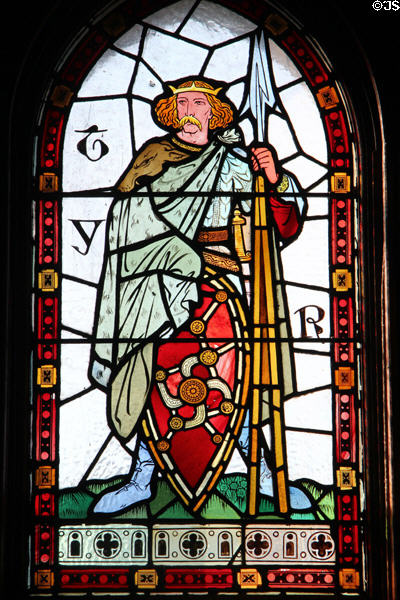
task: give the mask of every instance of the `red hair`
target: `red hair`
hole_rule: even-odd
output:
[[[218,99],[215,95],[204,92],[210,105],[212,114],[209,124],[209,129],[224,128],[233,120],[233,111],[230,105]],[[179,121],[177,113],[176,94],[160,100],[156,105],[155,110],[157,117],[161,124],[168,127],[172,127],[176,129],[179,127]],[[193,83],[197,87],[208,88],[212,90],[215,89],[209,84],[200,80],[195,81],[191,80],[180,84],[177,89],[190,87]]]

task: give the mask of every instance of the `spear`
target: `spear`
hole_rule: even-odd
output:
[[[280,513],[286,513],[288,509],[288,493],[286,453],[284,441],[284,427],[281,374],[279,366],[281,359],[280,345],[276,340],[279,335],[277,317],[276,292],[274,294],[275,255],[274,232],[268,225],[268,208],[266,200],[268,196],[268,182],[263,175],[258,175],[255,182],[255,197],[253,217],[254,238],[253,261],[253,323],[254,331],[252,419],[250,425],[250,469],[249,514],[255,515],[259,480],[259,438],[261,434],[261,410],[263,389],[269,390],[268,396],[273,445],[272,451],[274,488]],[[269,73],[269,67],[264,34],[262,30],[259,35],[255,37],[251,69],[248,107],[254,120],[255,140],[259,144],[267,145],[267,117],[275,102],[274,94]]]

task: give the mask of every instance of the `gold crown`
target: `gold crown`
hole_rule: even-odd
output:
[[[217,95],[222,88],[222,87],[214,89],[212,88],[207,88],[199,86],[196,86],[194,82],[193,81],[191,86],[189,86],[176,88],[171,85],[168,86],[172,91],[174,95],[184,92],[194,92],[192,91],[206,93],[213,95]]]

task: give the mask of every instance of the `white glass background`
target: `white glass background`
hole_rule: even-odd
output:
[[[250,39],[256,28],[255,24],[223,7],[203,0],[191,14],[194,0],[182,0],[148,17],[125,33],[102,56],[88,73],[72,106],[66,128],[63,152],[62,264],[62,319],[60,441],[59,486],[65,488],[76,486],[83,478],[105,478],[127,473],[131,465],[131,455],[111,434],[107,424],[104,393],[92,387],[87,376],[89,349],[88,336],[92,334],[96,293],[103,257],[105,221],[113,195],[107,193],[119,179],[134,154],[148,139],[166,133],[152,120],[151,101],[161,93],[164,81],[195,75],[227,81],[227,95],[241,113],[245,104],[244,79],[248,76]],[[300,309],[308,305],[321,306],[326,316],[317,324],[322,327],[321,340],[330,336],[329,307],[327,145],[318,106],[306,83],[289,56],[273,40],[266,40],[270,54],[275,97],[268,121],[267,142],[274,146],[285,169],[294,174],[305,191],[308,202],[308,211],[302,234],[281,252],[293,336],[300,338]],[[308,325],[309,340],[294,343],[297,391],[285,404],[286,439],[290,480],[309,478],[326,485],[333,482],[332,459],[332,400],[329,343],[317,341],[315,327]],[[244,117],[239,122],[246,144],[253,142],[254,134],[250,121]],[[241,470],[239,454],[234,453],[234,470]],[[78,150],[78,143],[86,137],[86,154]],[[82,236],[77,221],[86,234]],[[307,316],[316,317],[311,309]]]

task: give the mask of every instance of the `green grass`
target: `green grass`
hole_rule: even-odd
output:
[[[208,520],[217,519],[236,520],[240,519],[239,513],[229,504],[216,494],[212,494],[205,506],[201,512],[201,517]]]
[[[166,508],[166,510],[158,515],[158,520],[169,519],[178,519],[193,520],[194,518],[184,507],[180,501],[177,501],[172,504]]]
[[[215,493],[211,494],[199,515],[203,518],[209,520],[218,519],[239,520],[241,515],[246,512],[247,487],[247,477],[242,474],[230,474],[221,478],[215,489]],[[193,515],[188,512],[166,482],[158,478],[154,496],[152,500],[138,505],[118,515],[110,516],[110,519],[124,519],[141,520],[146,519],[151,515],[159,520],[172,519],[193,520]],[[109,481],[95,481],[88,483],[85,487],[66,490],[60,493],[59,506],[59,515],[61,519],[83,519],[87,518],[90,505],[94,502],[97,496],[107,489],[121,484],[126,480],[120,477]],[[290,520],[311,520],[326,521],[334,518],[334,499],[333,492],[328,486],[321,486],[309,480],[303,480],[298,482],[299,487],[303,488],[316,503],[309,511],[293,512],[290,516]],[[274,503],[267,496],[261,496],[258,519],[282,520],[281,516],[275,513]]]
[[[155,515],[159,513],[173,501],[176,497],[174,493],[166,482],[162,480],[158,480],[157,485],[157,492],[153,500],[150,501],[149,505],[149,509],[152,515]]]
[[[60,495],[59,506],[59,516],[63,519],[71,519],[86,518],[89,507],[93,501],[93,496],[85,492],[84,492],[78,490],[76,491],[65,492]]]

